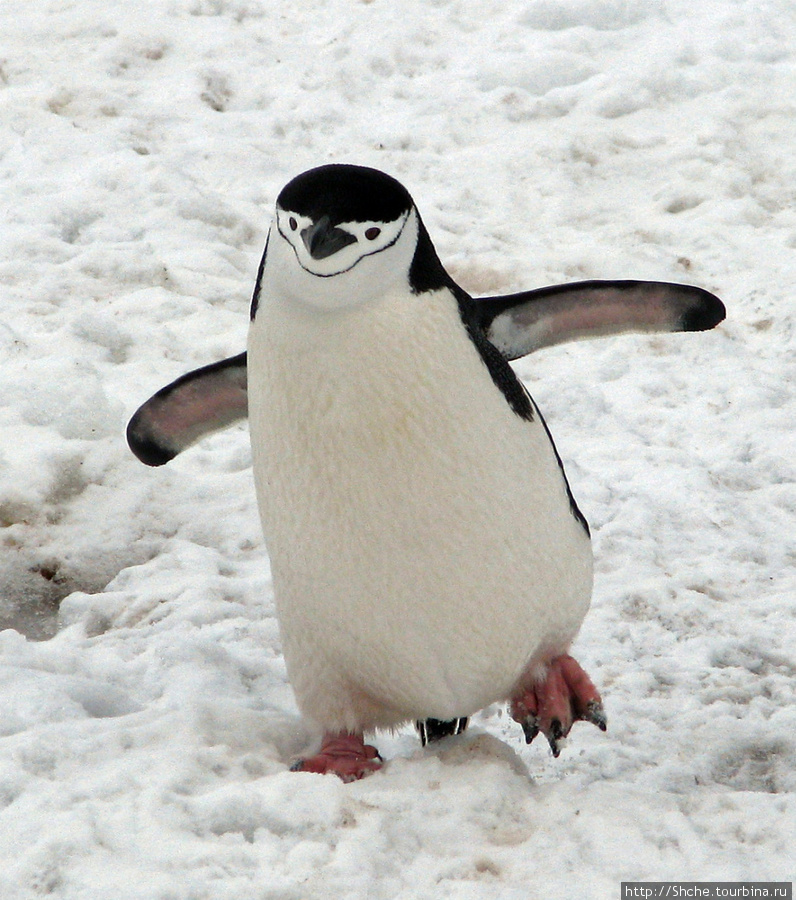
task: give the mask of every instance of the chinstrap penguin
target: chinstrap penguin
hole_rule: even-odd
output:
[[[568,651],[590,605],[593,560],[588,525],[570,490],[562,464],[541,413],[507,361],[563,341],[630,331],[707,330],[725,318],[722,301],[698,287],[653,282],[591,281],[475,300],[446,273],[408,191],[380,170],[329,164],[297,176],[280,192],[254,289],[248,352],[191,372],[159,391],[136,412],[128,427],[128,444],[149,465],[162,465],[202,436],[248,415],[259,509],[272,568],[276,603],[288,673],[301,711],[324,732],[319,752],[293,767],[356,780],[382,764],[375,748],[364,743],[364,733],[414,720],[424,743],[464,730],[469,716],[491,703],[506,701],[529,743],[541,730],[557,757],[561,740],[579,718],[606,729],[600,694]]]

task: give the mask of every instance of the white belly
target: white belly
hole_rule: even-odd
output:
[[[591,598],[592,559],[588,537],[571,513],[561,472],[539,418],[529,424],[512,412],[462,328],[455,302],[445,290],[433,295],[386,297],[369,305],[328,314],[264,300],[250,331],[248,365],[249,413],[259,505],[273,573],[278,614],[289,675],[302,711],[327,729],[367,729],[430,716],[444,720],[470,714],[490,703],[507,698],[529,666],[565,650],[578,630]]]

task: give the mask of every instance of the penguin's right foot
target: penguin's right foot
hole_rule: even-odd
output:
[[[591,722],[603,731],[607,729],[607,722],[600,695],[587,674],[571,656],[564,654],[555,658],[548,664],[547,673],[543,680],[535,683],[511,700],[510,709],[511,716],[522,726],[526,741],[529,745],[540,731],[546,736],[554,757],[558,757],[560,753],[560,741],[568,735],[574,722],[580,720]]]
[[[312,757],[300,759],[291,765],[291,771],[311,772],[325,774],[334,774],[347,783],[358,780],[382,767],[382,760],[375,747],[365,744],[363,734],[346,732],[334,733],[325,733],[320,751]]]

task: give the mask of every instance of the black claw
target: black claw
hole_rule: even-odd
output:
[[[298,772],[303,771],[304,763],[304,759],[298,759],[291,764],[288,771],[294,772]]]
[[[607,731],[607,718],[601,703],[595,700],[591,700],[587,705],[586,712],[582,718],[598,727],[602,731]]]
[[[559,719],[553,719],[551,723],[550,732],[547,736],[550,747],[554,757],[558,758],[560,754],[561,750],[559,746],[558,741],[564,737],[564,729]]]
[[[531,744],[540,731],[538,718],[534,715],[530,715],[520,723],[523,730],[527,744]]]

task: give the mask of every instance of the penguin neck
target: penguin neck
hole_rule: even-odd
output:
[[[258,314],[251,324],[251,340],[262,342],[273,352],[302,356],[319,361],[325,358],[336,359],[335,365],[345,367],[350,363],[354,365],[365,349],[368,355],[388,352],[386,348],[409,341],[416,326],[417,300],[406,288],[402,289],[397,286],[368,301],[332,309],[321,309],[311,304],[265,290]]]

